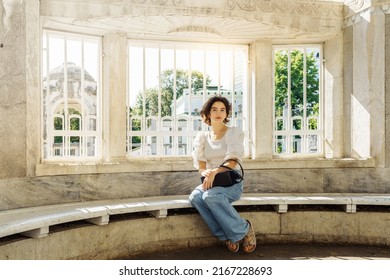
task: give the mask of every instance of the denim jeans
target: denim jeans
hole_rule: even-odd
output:
[[[249,229],[249,225],[247,221],[241,217],[231,203],[239,199],[243,190],[243,183],[241,182],[229,187],[214,187],[208,190],[203,190],[202,185],[197,186],[188,198],[192,206],[196,208],[211,231],[218,239],[223,241],[228,240],[236,242],[244,238]]]

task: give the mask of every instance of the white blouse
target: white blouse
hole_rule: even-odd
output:
[[[232,158],[237,159],[241,161],[244,151],[243,141],[244,139],[244,134],[239,127],[228,127],[227,131],[226,131],[224,136],[218,140],[212,140],[211,138],[210,131],[204,132],[203,131],[199,132],[194,139],[193,144],[193,159],[194,167],[199,169],[199,161],[203,161],[206,162],[206,168],[213,168],[217,167],[222,164],[226,160]]]

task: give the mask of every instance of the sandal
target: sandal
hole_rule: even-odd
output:
[[[235,243],[229,240],[226,241],[226,246],[229,251],[234,252],[234,253],[238,251],[240,246],[239,247],[239,242],[235,242]]]
[[[246,253],[251,253],[256,249],[257,243],[255,233],[253,229],[253,227],[250,221],[248,219],[247,221],[249,225],[249,229],[247,235],[244,237],[243,242],[243,251]]]

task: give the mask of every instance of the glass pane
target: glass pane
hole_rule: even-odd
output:
[[[96,131],[97,129],[97,122],[96,118],[92,117],[89,117],[88,120],[88,128],[86,128],[90,131]]]
[[[97,147],[97,141],[96,137],[87,137],[87,156],[94,156],[96,155]]]
[[[190,90],[190,85],[189,76],[190,72],[189,63],[189,50],[177,49],[176,52],[176,104],[174,104],[176,108],[176,112],[173,114],[177,116],[184,114],[188,115],[189,113],[188,102],[186,102],[188,99],[188,95],[192,88]]]
[[[65,138],[60,136],[56,136],[54,137],[53,138],[53,147],[52,145],[53,150],[52,152],[53,156],[63,156],[64,139]]]
[[[133,118],[132,120],[131,118],[131,130],[134,131],[140,131],[141,129],[141,119],[137,118]]]
[[[141,137],[139,136],[132,136],[134,137],[130,137],[131,149],[131,153],[132,155],[136,155],[140,156],[141,154]]]
[[[158,123],[157,119],[153,119],[155,118],[151,119],[147,119],[146,122],[146,130],[149,131],[154,131],[158,130],[159,126],[158,128]]]
[[[217,50],[209,49],[211,50],[206,50],[206,66],[205,64],[206,72],[207,75],[210,79],[210,83],[207,89],[207,95],[214,94],[218,91],[219,81],[218,75],[219,69],[218,65],[219,57],[218,52]]]
[[[304,92],[303,94],[304,84],[304,75],[303,77],[304,69],[304,61],[303,50],[295,49],[290,52],[291,68],[290,72],[291,74],[291,104],[292,116],[303,116]]]
[[[275,139],[275,153],[279,154],[286,153],[286,140],[287,140],[286,136],[277,136]]]
[[[309,117],[308,120],[308,129],[311,130],[317,130],[318,128],[318,118],[316,117]]]
[[[301,153],[302,151],[302,139],[301,135],[294,135],[292,138],[292,153]]]
[[[167,47],[163,47],[161,50],[161,116],[163,117],[168,116],[172,116],[173,101],[174,79],[174,49]]]
[[[301,130],[302,128],[302,118],[298,118],[296,116],[293,120],[292,118],[292,129],[295,130]]]
[[[64,125],[63,116],[61,115],[55,115],[54,120],[54,130],[64,130]]]
[[[288,54],[287,50],[279,50],[275,52],[274,62],[275,66],[275,117],[282,117],[287,119],[289,111],[288,96]]]
[[[308,142],[307,147],[308,145],[308,152],[311,153],[315,153],[319,152],[319,145],[318,141],[319,139],[318,135],[308,135],[307,142]]]
[[[145,104],[146,116],[159,116],[159,52],[157,48],[145,48]]]
[[[210,81],[209,77],[204,77],[204,67],[205,53],[203,49],[196,49],[191,51],[191,66],[192,70],[191,77],[192,94],[188,100],[189,105],[188,105],[190,109],[191,115],[195,117],[200,116],[200,111],[203,104],[203,99],[204,85],[209,85]]]
[[[186,137],[179,136],[178,143],[178,155],[187,155],[188,149],[188,145],[189,141],[187,140],[190,138]]]
[[[68,147],[69,149],[69,156],[80,156],[81,154],[81,140],[79,136],[70,136],[69,138],[69,142],[70,146]]]
[[[143,116],[143,97],[144,85],[143,87],[144,75],[143,77],[144,69],[143,57],[144,55],[142,47],[138,47],[132,46],[129,50],[129,100],[128,100],[130,107],[130,112],[131,116]]]
[[[233,50],[229,49],[230,50],[222,50],[220,53],[220,87],[224,92],[228,92],[230,96],[234,90],[234,88],[233,81],[234,83],[233,74],[233,58],[234,60]]]
[[[69,120],[70,128],[68,129],[73,130],[80,130],[81,128],[81,118],[79,116],[71,115],[70,118],[70,122]]]
[[[307,80],[306,85],[307,97],[307,101],[306,116],[319,116],[319,110],[320,106],[319,102],[320,100],[319,91],[320,57],[320,53],[318,48],[307,49],[306,60],[306,72]],[[310,123],[308,127],[313,127]],[[312,129],[319,129],[317,128],[309,128]]]
[[[97,116],[98,101],[97,94],[98,96],[99,73],[100,68],[99,65],[99,46],[97,42],[86,42],[84,45],[84,101],[83,101],[85,113],[90,116]]]
[[[201,131],[202,129],[202,119],[199,117],[194,117],[192,123],[193,121],[193,130],[196,131]]]
[[[281,117],[280,117],[276,119],[275,126],[275,130],[280,131],[280,130],[284,130],[285,128],[284,119]]]
[[[156,155],[157,153],[157,137],[155,136],[148,136],[147,138],[146,136],[147,150],[147,155]]]

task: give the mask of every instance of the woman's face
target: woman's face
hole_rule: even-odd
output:
[[[223,102],[219,101],[217,101],[212,104],[210,112],[210,117],[211,123],[223,123],[227,116],[226,108]]]

